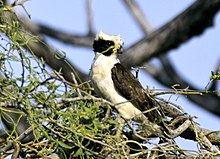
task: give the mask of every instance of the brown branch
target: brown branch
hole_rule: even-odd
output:
[[[174,68],[174,67],[168,58],[164,56],[161,56],[160,59],[162,63],[163,67],[159,68],[157,68],[152,65],[146,65],[145,70],[146,71],[156,80],[162,84],[168,87],[170,87],[176,84],[179,84],[178,88],[181,89],[190,88],[188,89],[195,90],[199,90],[201,89],[197,88],[183,79],[177,72]],[[219,116],[220,116],[220,111],[219,107],[220,103],[220,98],[215,94],[205,94],[203,95],[188,95],[187,98],[188,99],[197,104],[201,107]]]
[[[210,144],[217,145],[219,146],[220,144],[220,131],[213,131],[199,127],[198,125],[194,125],[194,127],[192,126],[190,126],[188,130],[187,130],[179,136],[185,139],[187,139],[197,141],[196,139],[195,128],[197,132],[197,133],[206,137],[209,141],[210,142],[212,143]]]
[[[93,28],[93,24],[92,21],[93,23],[92,18],[93,18],[92,15],[92,0],[86,0],[86,4],[87,18],[88,31],[88,35],[94,35]]]
[[[24,27],[28,29],[28,31],[29,31],[35,35],[45,35],[55,39],[66,44],[68,44],[80,47],[89,47],[91,48],[95,35],[93,34],[92,21],[91,8],[91,4],[90,0],[88,0],[86,1],[88,28],[88,33],[87,35],[73,34],[64,31],[60,29],[57,29],[53,27],[40,23],[33,22],[29,20],[23,19],[23,17],[20,17],[24,23],[23,22]]]
[[[133,45],[126,50],[124,55],[122,55],[121,60],[123,63],[129,67],[134,66],[138,66],[146,62],[153,57],[155,57],[165,53],[165,52],[170,50],[176,48],[194,36],[202,34],[204,30],[213,25],[213,21],[214,17],[220,8],[220,0],[196,0],[192,5],[179,15],[166,24],[150,34],[149,36],[142,39],[138,42]]]
[[[181,109],[177,109],[170,105],[171,103],[164,104],[164,100],[159,102],[165,112],[166,116],[168,116],[174,119],[168,126],[172,129],[167,129],[171,132],[169,132],[172,137],[176,137],[179,136],[185,139],[196,141],[198,140],[196,137],[195,130],[201,137],[201,134],[205,137],[214,145],[220,145],[220,131],[213,131],[206,129],[202,128],[195,124],[189,126],[189,122],[193,123],[192,118],[193,117],[189,117],[183,114],[182,113]],[[188,128],[187,130],[185,129]]]
[[[12,152],[12,157],[10,158],[14,159],[17,159],[20,151],[20,145],[17,143],[13,143],[14,149],[15,147],[13,154]]]
[[[37,30],[39,34],[43,34],[60,41],[66,44],[77,45],[75,46],[82,47],[91,47],[95,36],[91,34],[87,35],[77,35],[68,33],[59,29],[55,29],[46,25],[42,24],[38,23],[40,24],[35,24],[38,28]]]
[[[153,29],[152,27],[146,18],[144,14],[138,5],[135,0],[122,0],[123,3],[124,1],[125,6],[129,9],[129,13],[131,13],[131,14],[134,18],[141,29],[144,33],[146,35],[148,35],[151,31],[152,33]]]

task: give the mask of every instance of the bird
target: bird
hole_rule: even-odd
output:
[[[94,88],[95,93],[105,99],[113,103],[120,116],[127,120],[133,119],[142,122],[147,119],[151,121],[158,120],[160,115],[156,109],[152,110],[147,113],[144,112],[154,107],[154,102],[146,92],[136,77],[132,74],[130,70],[121,64],[119,59],[119,55],[123,53],[123,49],[124,41],[120,35],[112,35],[104,33],[101,30],[96,36],[93,43],[93,50],[95,54],[91,67],[90,72],[90,76],[91,82]]]

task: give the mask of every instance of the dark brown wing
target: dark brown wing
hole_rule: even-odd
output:
[[[143,88],[139,81],[134,76],[129,70],[124,67],[119,63],[116,63],[112,69],[112,76],[113,82],[118,93],[129,101],[137,108],[142,111],[142,112],[154,107],[154,103],[150,97],[145,93]],[[155,110],[152,111],[146,114],[145,114],[151,122],[159,119],[159,115],[157,111]]]

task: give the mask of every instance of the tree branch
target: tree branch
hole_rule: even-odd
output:
[[[75,45],[81,47],[91,47],[95,36],[91,34],[87,35],[77,35],[68,33],[59,29],[55,29],[51,27],[39,23],[34,25],[38,27],[37,28],[38,33],[43,34],[60,41],[66,44]]]
[[[135,0],[122,0],[123,3],[124,1],[125,6],[129,9],[129,13],[131,13],[131,14],[135,19],[141,29],[145,35],[147,35],[151,32],[153,31],[153,30],[150,24],[147,20],[144,14],[138,5]]]
[[[197,88],[186,81],[181,77],[180,76],[174,68],[172,64],[168,58],[164,56],[161,56],[160,59],[162,63],[163,67],[160,68],[156,68],[155,66],[147,64],[145,68],[145,72],[146,71],[156,80],[162,84],[168,87],[170,87],[176,84],[179,84],[178,88],[181,89],[190,88],[188,89],[195,90],[199,90],[201,89]],[[219,107],[220,103],[220,98],[215,94],[205,94],[203,95],[187,95],[187,99],[188,99],[197,104],[201,107],[219,116],[220,116],[220,111]]]
[[[142,39],[127,49],[121,57],[121,62],[129,67],[134,66],[138,66],[146,62],[153,57],[159,56],[172,49],[179,47],[183,43],[195,36],[202,34],[205,29],[213,25],[213,21],[215,14],[219,11],[220,7],[220,0],[197,0],[187,9],[179,15],[166,24],[150,34],[149,36]]]
[[[93,19],[92,14],[92,0],[86,0],[86,4],[87,18],[88,31],[88,35],[94,35],[93,28],[93,24],[92,17]]]

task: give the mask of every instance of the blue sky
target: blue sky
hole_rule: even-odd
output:
[[[169,52],[169,56],[170,56],[177,69],[183,77],[203,90],[208,82],[211,70],[215,70],[220,54],[220,45],[218,44],[220,40],[219,32],[220,28],[220,14],[218,14],[215,19],[215,26],[207,30],[200,36],[195,37],[178,48]],[[87,30],[85,10],[85,0],[80,0],[71,1],[73,0],[59,1],[31,0],[24,4],[34,21],[44,23],[56,28],[68,31],[71,33],[77,33],[86,34]],[[123,38],[125,42],[125,47],[127,47],[139,39],[143,36],[142,32],[134,22],[127,9],[123,7],[123,2],[116,0],[93,0],[92,11],[93,9],[94,29],[97,32],[102,31],[111,34],[120,34]],[[182,11],[194,1],[192,0],[177,1],[171,0],[169,2],[162,0],[149,1],[137,0],[138,4],[140,5],[148,19],[154,28],[158,28],[159,27]],[[76,64],[85,72],[88,72],[94,55],[91,48],[78,48],[60,43],[51,39],[47,39],[56,49],[65,51],[68,58],[72,60]],[[215,130],[220,128],[220,118],[209,113],[188,101],[183,96],[172,96],[171,99],[181,105],[190,114],[198,117],[197,122],[201,124],[202,127]],[[140,78],[142,85],[157,89],[164,88],[147,75],[141,73]],[[187,144],[182,146],[189,148]]]

